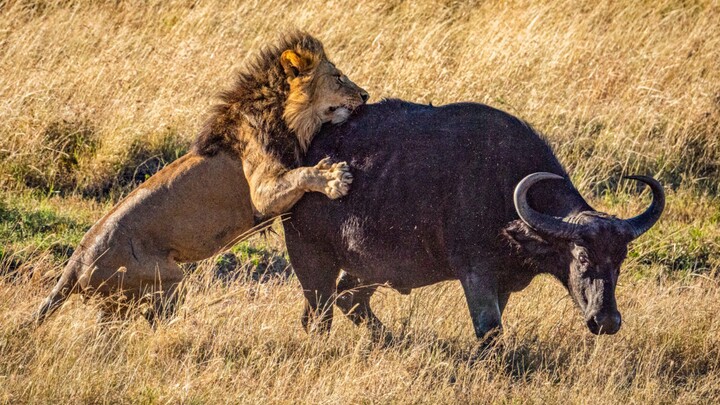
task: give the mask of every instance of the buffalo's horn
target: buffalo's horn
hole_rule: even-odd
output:
[[[537,172],[529,175],[522,179],[517,185],[514,192],[514,202],[515,208],[521,220],[534,229],[540,231],[562,238],[567,238],[576,232],[576,225],[565,222],[560,218],[538,212],[531,208],[527,202],[527,192],[537,182],[550,179],[564,179],[564,177],[552,173],[544,172]]]
[[[665,194],[662,185],[656,180],[647,176],[632,175],[634,176],[626,176],[623,178],[639,181],[649,186],[653,194],[652,203],[646,211],[635,217],[625,220],[632,230],[633,235],[633,239],[637,238],[651,228],[659,219],[665,207]]]

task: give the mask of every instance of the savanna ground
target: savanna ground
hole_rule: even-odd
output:
[[[584,403],[713,403],[720,394],[720,198],[720,4],[716,1],[599,2],[595,1],[418,1],[125,2],[0,0],[0,403],[216,403],[220,402],[421,403],[439,402]],[[293,275],[274,274],[285,266],[281,236],[256,237],[233,248],[230,253],[188,267],[187,298],[178,318],[153,332],[143,320],[107,327],[98,327],[92,307],[72,298],[47,324],[32,332],[18,327],[37,306],[86,229],[134,186],[186,151],[216,94],[255,50],[292,26],[308,30],[323,40],[333,60],[376,101],[383,96],[440,104],[464,100],[483,102],[525,118],[546,135],[582,192],[597,208],[625,217],[639,213],[649,201],[648,193],[619,178],[625,174],[653,174],[667,186],[668,209],[659,223],[635,243],[623,269],[617,296],[625,323],[617,336],[592,337],[564,290],[554,281],[543,277],[509,301],[501,347],[480,358],[459,283],[446,283],[414,291],[409,297],[385,290],[374,301],[377,311],[399,338],[387,348],[371,343],[368,332],[338,317],[329,336],[307,336],[300,327],[301,290]]]

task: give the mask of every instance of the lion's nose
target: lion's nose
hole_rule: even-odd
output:
[[[363,103],[366,103],[369,98],[369,94],[365,91],[361,91],[360,94],[360,95],[362,99]]]

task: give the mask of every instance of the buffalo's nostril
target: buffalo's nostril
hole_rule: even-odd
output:
[[[594,325],[590,328],[593,333],[600,334],[614,334],[620,329],[621,325],[621,317],[619,313],[615,312],[610,314],[598,314],[592,317],[592,322]],[[590,326],[591,322],[588,322],[588,326]]]
[[[362,99],[363,103],[366,103],[369,98],[369,94],[366,92],[364,91],[360,93],[360,95]]]
[[[591,319],[587,319],[586,324],[591,333],[595,334],[596,335],[600,334],[600,329],[598,325],[594,319],[590,318]]]

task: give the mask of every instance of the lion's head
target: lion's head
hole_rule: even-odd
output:
[[[301,41],[298,46],[286,50],[281,54],[280,61],[287,76],[287,81],[290,87],[283,116],[287,123],[289,128],[295,132],[303,149],[306,150],[313,136],[324,122],[331,122],[337,124],[345,121],[354,109],[366,102],[369,97],[368,93],[353,82],[336,67],[326,56],[321,46],[305,47]]]
[[[296,163],[306,151],[313,137],[325,122],[341,123],[349,117],[352,111],[368,99],[368,93],[350,80],[328,60],[321,42],[307,33],[293,31],[281,37],[279,43],[263,48],[238,75],[233,87],[219,94],[222,102],[214,107],[212,113],[195,142],[193,149],[204,155],[212,155],[221,150],[229,150],[239,154],[247,143],[247,137],[253,137],[261,142],[265,151],[281,157],[286,163],[293,159]],[[252,130],[240,132],[241,127]]]

